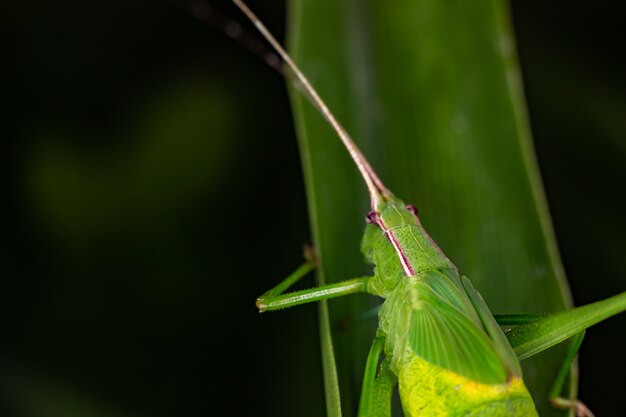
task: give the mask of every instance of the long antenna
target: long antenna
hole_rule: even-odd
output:
[[[285,76],[282,58],[273,50],[255,36],[252,35],[247,31],[237,22],[231,19],[212,6],[205,0],[166,0],[174,6],[183,9],[199,20],[222,32],[231,39],[238,43],[254,55],[260,58],[273,69],[282,76]]]
[[[232,0],[250,20],[295,74],[297,79],[308,94],[323,116],[337,133],[350,154],[366,183],[370,195],[371,201],[372,209],[376,209],[381,202],[392,195],[392,194],[384,185],[378,177],[345,129],[337,120],[306,77],[300,70],[280,44],[260,20],[248,7],[242,0]]]

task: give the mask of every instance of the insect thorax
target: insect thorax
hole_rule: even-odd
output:
[[[443,253],[423,228],[413,207],[404,205],[402,201],[395,199],[385,204],[370,219],[371,223],[366,228],[362,244],[362,251],[369,262],[375,265],[374,278],[371,282],[371,291],[385,298],[396,286],[402,277],[415,275],[430,270],[456,269],[454,265]]]

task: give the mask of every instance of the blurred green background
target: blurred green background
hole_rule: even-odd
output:
[[[305,306],[283,314],[257,315],[253,300],[301,262],[301,244],[309,239],[305,198],[292,121],[283,80],[258,59],[218,31],[194,18],[175,2],[113,0],[102,4],[58,1],[27,0],[0,4],[3,47],[2,107],[4,226],[2,313],[4,334],[0,348],[0,411],[2,415],[32,417],[74,416],[289,415],[298,407],[302,415],[320,416],[324,411],[315,306]],[[626,99],[623,12],[607,3],[511,1],[512,10],[534,138],[559,245],[576,304],[591,302],[626,289],[626,218]],[[581,396],[597,415],[626,416],[626,406],[620,398],[626,366],[626,319],[620,316],[589,330],[581,358]],[[252,5],[281,40],[284,33],[284,3],[255,1]],[[243,22],[241,15],[225,0],[211,3],[228,16]]]

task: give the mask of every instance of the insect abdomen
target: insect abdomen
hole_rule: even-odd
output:
[[[523,417],[538,417],[531,397],[520,378],[514,377],[504,384],[490,385],[479,383],[432,364],[414,355],[407,365],[400,371],[399,380],[399,391],[405,415],[413,417],[506,417],[510,416]]]

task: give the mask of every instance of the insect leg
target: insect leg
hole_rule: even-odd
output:
[[[578,352],[585,335],[585,330],[575,335],[573,338],[566,355],[549,394],[549,401],[554,407],[562,409],[570,409],[575,411],[576,417],[593,417],[593,415],[589,409],[579,400],[572,400],[567,398],[561,397],[561,392],[572,363]]]
[[[570,345],[550,391],[548,399],[553,406],[560,409],[570,409],[575,411],[576,417],[593,417],[593,413],[578,399],[572,399],[561,397],[561,393],[567,376],[571,368],[572,362],[576,356],[582,343],[585,334],[585,330],[572,336],[572,341]],[[499,325],[523,325],[546,317],[548,315],[542,314],[513,314],[509,315],[496,315],[495,318]]]
[[[540,316],[535,316],[534,320],[521,324],[505,333],[519,360],[532,356],[578,334],[585,329],[614,315],[626,310],[626,292],[591,304],[556,313]]]
[[[280,293],[293,284],[297,279],[287,285],[284,283],[292,277],[290,276],[276,287],[258,298],[256,304],[261,312],[276,310],[287,308],[302,304],[358,293],[366,293],[368,288],[368,283],[371,277],[367,277],[357,278],[336,283],[285,294]]]
[[[378,365],[379,359],[384,347],[385,340],[385,336],[381,334],[377,334],[371,348],[367,359],[360,401],[358,417],[389,417],[391,414],[391,399],[393,389],[397,382],[397,377],[392,371],[387,359],[384,359],[379,370]]]
[[[538,313],[540,314],[514,314],[494,315],[496,322],[501,326],[512,326],[525,324],[530,322],[548,316],[545,314]]]

